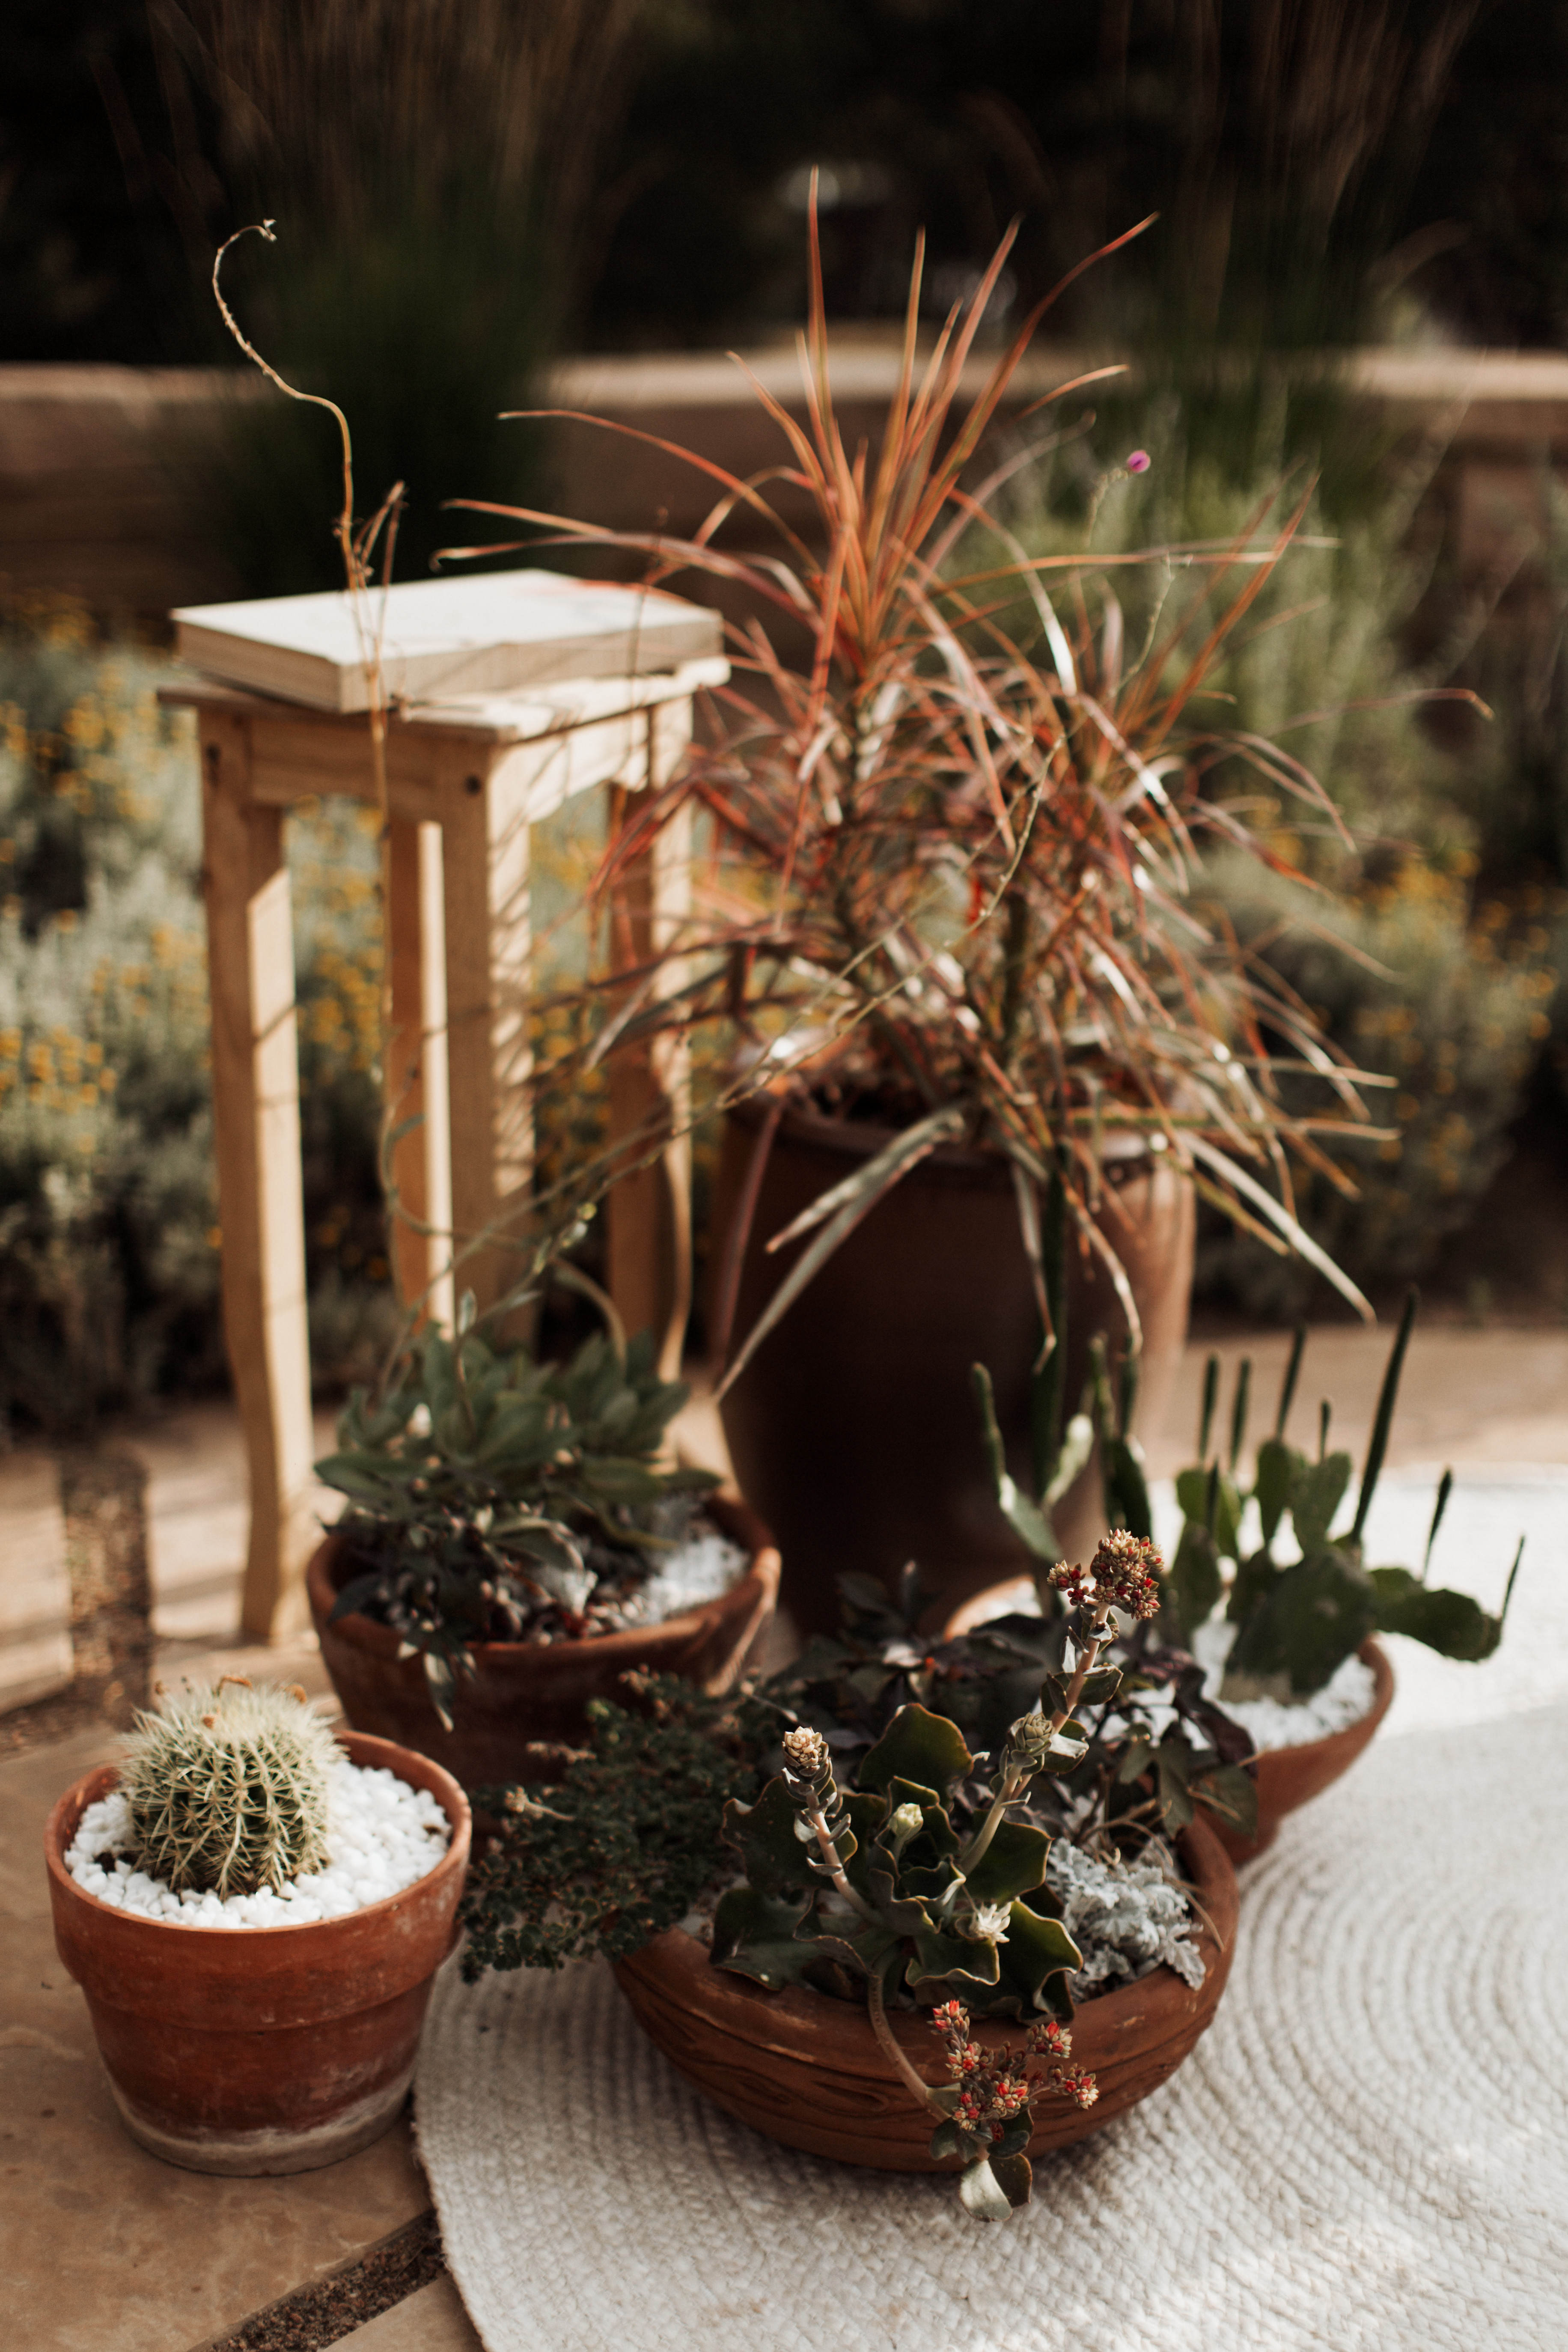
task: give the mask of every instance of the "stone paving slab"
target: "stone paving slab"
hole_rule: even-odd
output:
[[[482,2352],[482,2342],[469,2320],[455,2284],[448,2275],[442,2275],[400,2304],[338,2340],[342,2352]]]
[[[99,1729],[0,1764],[0,2278],[5,2279],[5,2339],[29,2352],[168,2352],[205,2340],[349,2260],[430,2204],[405,2119],[373,2148],[321,2172],[262,2180],[207,2178],[166,2165],[142,2149],[121,2129],[98,2059],[85,2002],[55,1953],[42,1850],[43,1823],[57,1795],[81,1773],[114,1752],[114,1734]]]

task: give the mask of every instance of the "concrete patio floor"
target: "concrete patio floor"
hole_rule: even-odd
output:
[[[114,1751],[114,1733],[100,1726],[0,1759],[0,2262],[7,2284],[7,2337],[30,2352],[218,2352],[254,2315],[363,2259],[430,2204],[406,2117],[372,2150],[322,2172],[274,2180],[212,2179],[166,2167],[131,2142],[119,2125],[99,2067],[84,2003],[54,1954],[40,1846],[43,1820],[62,1787]],[[246,1515],[243,1462],[233,1410],[213,1403],[173,1412],[122,1435],[147,1461],[158,1671],[165,1680],[258,1668],[324,1696],[329,1688],[312,1635],[294,1632],[266,1651],[234,1637]],[[1443,1328],[1418,1333],[1412,1346],[1390,1457],[1394,1464],[1568,1463],[1568,1331]],[[52,1457],[38,1449],[0,1456],[0,1711],[60,1685],[69,1674],[64,1554]],[[357,2352],[471,2352],[479,2342],[444,2273],[348,2333],[245,2331],[248,2345],[300,2348],[339,2342]],[[1291,1430],[1304,1443],[1321,1395],[1334,1399],[1334,1440],[1359,1452],[1371,1421],[1390,1334],[1330,1327],[1311,1337]],[[1152,1474],[1167,1476],[1191,1455],[1206,1342],[1189,1349],[1163,1429],[1146,1435]],[[1226,1367],[1225,1410],[1237,1358],[1253,1357],[1256,1433],[1270,1426],[1288,1334],[1215,1343]],[[716,1415],[700,1402],[689,1409],[681,1433],[690,1456],[722,1465]]]

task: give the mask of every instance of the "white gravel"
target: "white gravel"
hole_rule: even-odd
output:
[[[403,1891],[434,1869],[449,1845],[451,1826],[433,1793],[409,1787],[386,1768],[359,1768],[344,1759],[329,1772],[327,1865],[318,1873],[301,1875],[276,1892],[268,1889],[220,1901],[215,1893],[175,1892],[136,1868],[128,1801],[117,1790],[86,1809],[64,1862],[75,1882],[98,1898],[138,1916],[181,1925],[225,1929],[302,1925],[347,1915]]]
[[[1266,1696],[1250,1700],[1219,1699],[1226,1659],[1235,1637],[1236,1628],[1220,1616],[1197,1628],[1192,1643],[1193,1654],[1205,1668],[1205,1695],[1223,1704],[1226,1713],[1248,1731],[1260,1752],[1308,1744],[1347,1727],[1369,1713],[1376,1696],[1373,1671],[1354,1654],[1344,1660],[1326,1685],[1316,1695],[1288,1704]]]
[[[725,1593],[747,1563],[744,1550],[716,1532],[694,1537],[675,1551],[662,1557],[639,1592],[638,1622],[658,1622],[688,1609],[701,1606]]]

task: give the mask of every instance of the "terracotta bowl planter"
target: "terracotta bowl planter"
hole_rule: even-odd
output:
[[[971,1594],[1027,1570],[1029,1557],[996,1507],[970,1388],[971,1364],[987,1364],[1015,1476],[1027,1476],[1031,1370],[1038,1349],[1037,1315],[1009,1167],[1001,1156],[944,1146],[908,1174],[837,1251],[765,1341],[721,1408],[738,1483],[774,1532],[785,1560],[782,1599],[804,1632],[837,1629],[838,1575],[872,1572],[890,1584],[909,1559],[917,1559],[938,1622]],[[1152,1426],[1184,1343],[1193,1265],[1194,1204],[1191,1188],[1131,1133],[1107,1138],[1107,1184],[1100,1224],[1126,1265],[1145,1331],[1141,1412]],[[791,1110],[784,1115],[766,1158],[736,1279],[733,1339],[744,1339],[799,1251],[765,1252],[766,1240],[890,1138],[884,1129]],[[714,1189],[714,1298],[731,1275],[763,1113],[748,1104],[728,1118]],[[1077,1405],[1094,1331],[1118,1343],[1126,1326],[1105,1268],[1068,1252],[1068,1392]],[[1100,1533],[1099,1474],[1093,1465],[1058,1509],[1057,1525],[1073,1557]]]
[[[394,2123],[412,2079],[418,2040],[435,1974],[456,1940],[456,1913],[470,1852],[470,1809],[451,1776],[418,1754],[352,1732],[339,1737],[354,1764],[388,1768],[409,1785],[431,1790],[453,1826],[447,1853],[426,1876],[401,1893],[345,1916],[314,1923],[236,1930],[209,1929],[129,1915],[79,1887],[63,1863],[84,1811],[117,1784],[118,1769],[101,1766],[64,1793],[51,1811],[45,1837],[57,1951],[85,1993],[114,2098],[130,2135],[158,2157],[191,2170],[247,2177],[312,2170],[364,2148]]]
[[[679,1675],[713,1693],[729,1688],[775,1602],[780,1557],[761,1520],[742,1502],[712,1495],[703,1506],[725,1535],[748,1553],[748,1565],[723,1595],[654,1624],[581,1641],[553,1643],[493,1643],[475,1646],[475,1676],[459,1680],[454,1704],[454,1729],[446,1731],[432,1706],[421,1658],[400,1656],[397,1633],[357,1612],[330,1622],[336,1594],[353,1572],[343,1540],[330,1536],[308,1563],[307,1589],[322,1654],[348,1721],[355,1727],[399,1742],[431,1758],[468,1788],[559,1778],[564,1749],[583,1744],[588,1728],[584,1707],[590,1698],[620,1699],[619,1678],[628,1668]]]
[[[676,2069],[726,2112],[779,2142],[837,2160],[894,2171],[932,2173],[953,2168],[930,2156],[931,2124],[888,2064],[866,2014],[856,2006],[793,1989],[773,1993],[711,1964],[707,1946],[674,1928],[616,1967],[618,1983],[640,2024]],[[1211,1827],[1198,1820],[1180,1838],[1183,1860],[1208,1920],[1197,1939],[1207,1967],[1204,1983],[1192,1990],[1166,1968],[1081,2006],[1073,2021],[1073,2060],[1099,2075],[1100,2101],[1087,2112],[1063,2104],[1044,2113],[1029,2146],[1031,2157],[1085,2137],[1140,2100],[1174,2072],[1211,2021],[1228,1975],[1238,1915],[1235,1874]],[[894,2030],[918,2071],[933,2082],[941,2079],[939,2044],[925,2019],[912,2012],[894,2016]],[[1021,2030],[1004,2021],[982,2021],[976,2037],[993,2046],[1017,2041]]]
[[[1247,1839],[1217,1820],[1213,1827],[1234,1864],[1245,1862],[1263,1853],[1273,1843],[1283,1818],[1317,1796],[1348,1769],[1370,1743],[1392,1702],[1395,1686],[1391,1664],[1378,1642],[1368,1639],[1358,1654],[1373,1670],[1374,1694],[1372,1707],[1361,1719],[1316,1741],[1265,1752],[1258,1758],[1257,1782],[1258,1813],[1257,1832]]]

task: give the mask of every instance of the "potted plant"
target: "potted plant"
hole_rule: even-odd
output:
[[[744,1506],[712,1493],[714,1477],[660,1459],[668,1423],[688,1396],[683,1384],[659,1381],[646,1336],[626,1343],[616,1327],[585,1341],[567,1365],[539,1364],[523,1346],[494,1347],[474,1325],[467,1298],[455,1339],[426,1329],[379,1400],[356,1390],[339,1426],[339,1450],[318,1465],[318,1475],[347,1496],[347,1507],[308,1566],[307,1586],[324,1658],[350,1723],[431,1754],[466,1785],[550,1777],[586,1732],[585,1702],[614,1694],[628,1667],[682,1675],[708,1689],[726,1688],[773,1605],[779,1562],[765,1530]]]
[[[970,2210],[1000,2219],[1029,2195],[1029,2155],[1083,2137],[1172,2073],[1211,2020],[1228,1970],[1236,1918],[1235,1879],[1195,1801],[1201,1782],[1247,1819],[1251,1782],[1213,1743],[1234,1736],[1184,1674],[1154,1656],[1135,1671],[1105,1663],[1110,1632],[1159,1610],[1158,1559],[1151,1546],[1122,1532],[1107,1537],[1087,1569],[1058,1568],[1066,1610],[1054,1622],[1020,1618],[929,1648],[914,1635],[919,1594],[892,1606],[872,1579],[848,1580],[845,1630],[726,1705],[660,1684],[644,1717],[598,1707],[593,1746],[543,1801],[512,1791],[502,1836],[479,1866],[467,1907],[467,1972],[605,1952],[639,2021],[677,2067],[725,2109],[786,2144],[884,2169],[955,2171]],[[1180,1769],[1150,1764],[1166,1740],[1184,1752]]]
[[[254,2176],[313,2169],[363,2148],[390,2126],[405,2102],[433,1977],[451,1948],[469,1848],[470,1813],[460,1788],[428,1759],[352,1731],[335,1739],[304,1705],[304,1696],[227,1677],[214,1690],[190,1693],[138,1719],[122,1764],[92,1770],[58,1799],[47,1823],[46,1846],[57,1950],[85,1993],[115,2102],[129,2132],[153,2153],[192,2170]]]
[[[1289,1445],[1285,1434],[1300,1367],[1306,1332],[1298,1328],[1285,1372],[1273,1432],[1258,1445],[1253,1486],[1244,1493],[1236,1476],[1246,1437],[1250,1382],[1246,1359],[1238,1369],[1226,1458],[1209,1448],[1217,1395],[1217,1358],[1206,1366],[1196,1462],[1175,1483],[1184,1523],[1167,1581],[1160,1631],[1193,1649],[1207,1668],[1220,1705],[1252,1731],[1258,1744],[1258,1822],[1250,1833],[1222,1822],[1221,1832],[1235,1860],[1247,1859],[1271,1843],[1281,1819],[1341,1776],[1368,1745],[1392,1701],[1394,1676],[1376,1634],[1402,1633],[1452,1659],[1480,1661],[1500,1643],[1524,1544],[1516,1551],[1500,1612],[1493,1617],[1468,1595],[1428,1584],[1431,1557],[1453,1482],[1446,1470],[1439,1484],[1420,1571],[1365,1563],[1365,1530],[1386,1451],[1418,1295],[1411,1289],[1384,1372],[1351,1523],[1331,1532],[1352,1487],[1354,1465],[1349,1452],[1329,1450],[1331,1406],[1322,1403],[1315,1459]]]
[[[1156,1401],[1184,1336],[1194,1192],[1303,1252],[1369,1313],[1291,1215],[1286,1163],[1325,1166],[1321,1134],[1365,1114],[1307,1011],[1202,908],[1200,848],[1215,836],[1282,864],[1214,773],[1227,760],[1340,822],[1307,772],[1264,742],[1229,742],[1194,699],[1288,543],[1174,551],[1148,642],[1131,644],[1108,565],[1090,554],[1028,560],[987,501],[1032,451],[1016,437],[986,470],[978,452],[1009,404],[1043,302],[993,362],[978,353],[1011,238],[922,357],[917,255],[899,382],[875,452],[847,445],[835,405],[814,216],[803,424],[758,386],[781,435],[780,494],[681,451],[714,480],[717,504],[692,541],[621,532],[472,499],[456,502],[547,528],[554,542],[640,552],[657,581],[695,567],[745,605],[707,739],[616,838],[595,887],[612,905],[628,865],[698,817],[709,854],[694,862],[695,910],[646,965],[564,992],[534,1088],[572,1099],[605,1044],[698,1045],[696,1118],[729,1113],[715,1185],[708,1338],[721,1365],[725,1429],[742,1486],[780,1538],[791,1608],[809,1626],[830,1623],[838,1573],[871,1570],[890,1587],[910,1555],[948,1605],[1023,1563],[962,1438],[963,1381],[976,1358],[991,1365],[1008,1457],[1025,1458],[1029,1370],[1051,1339],[1037,1243],[1043,1194],[1059,1182],[1075,1296],[1068,1385],[1076,1393],[1093,1330],[1131,1339]],[[1313,1115],[1288,1108],[1272,1080],[1277,1053],[1324,1081]],[[1065,1507],[1079,1548],[1097,1511],[1091,1481]],[[732,516],[770,552],[734,551],[719,535]],[[1214,608],[1195,659],[1183,654],[1203,598]],[[591,1181],[608,1184],[624,1160],[606,1154]]]

